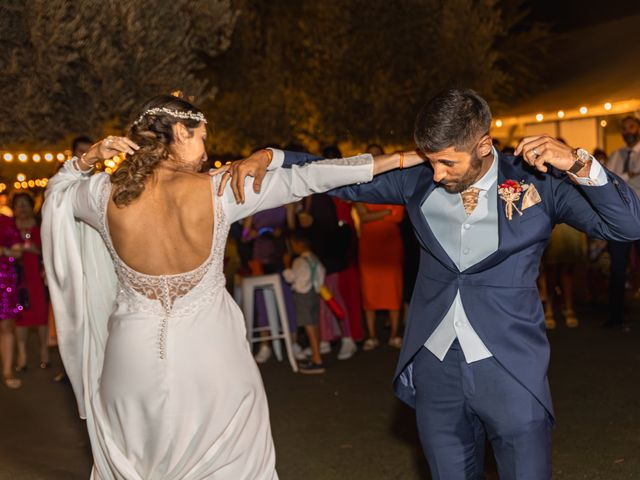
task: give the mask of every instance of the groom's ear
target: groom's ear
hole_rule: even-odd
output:
[[[493,146],[492,138],[488,134],[482,137],[477,146],[477,155],[482,158],[488,156],[492,152]]]

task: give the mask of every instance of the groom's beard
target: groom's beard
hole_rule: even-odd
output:
[[[475,152],[472,154],[469,168],[459,180],[456,180],[441,182],[441,184],[446,191],[450,193],[460,193],[464,191],[476,182],[481,171],[483,162],[481,158],[480,159]]]

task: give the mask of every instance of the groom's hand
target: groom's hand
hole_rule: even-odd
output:
[[[246,177],[250,176],[254,178],[253,185],[253,189],[256,194],[260,192],[262,182],[272,158],[272,151],[264,149],[256,152],[244,159],[236,161],[220,169],[210,171],[211,175],[223,174],[217,195],[222,196],[226,185],[230,182],[235,199],[237,203],[244,203],[245,197],[244,187]]]
[[[541,172],[548,172],[547,165],[551,165],[561,171],[567,171],[573,166],[576,160],[573,148],[558,140],[547,135],[537,136],[526,137],[520,142],[515,151],[515,156],[522,154],[524,160]]]

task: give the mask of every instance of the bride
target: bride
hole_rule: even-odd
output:
[[[223,255],[230,224],[246,216],[346,184],[371,181],[373,175],[399,167],[398,155],[376,156],[365,155],[286,169],[273,165],[262,183],[261,196],[249,188],[242,204],[236,203],[230,187],[215,195],[221,177],[198,173],[205,158],[206,120],[202,112],[184,100],[171,96],[159,96],[147,102],[125,137],[109,137],[93,146],[84,156],[67,161],[58,174],[50,180],[43,209],[43,249],[48,280],[55,313],[61,354],[78,402],[80,414],[87,422],[94,460],[92,480],[207,479],[238,480],[277,479],[267,403],[260,375],[250,352],[241,311],[224,288]],[[113,176],[102,173],[91,175],[95,162],[122,153],[128,154]]]

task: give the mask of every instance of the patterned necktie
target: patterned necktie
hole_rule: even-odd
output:
[[[462,198],[464,209],[468,216],[474,211],[477,205],[479,193],[481,189],[475,187],[471,187],[460,193]]]
[[[630,166],[632,151],[631,149],[628,149],[623,168],[623,173],[628,173],[630,170]]]

